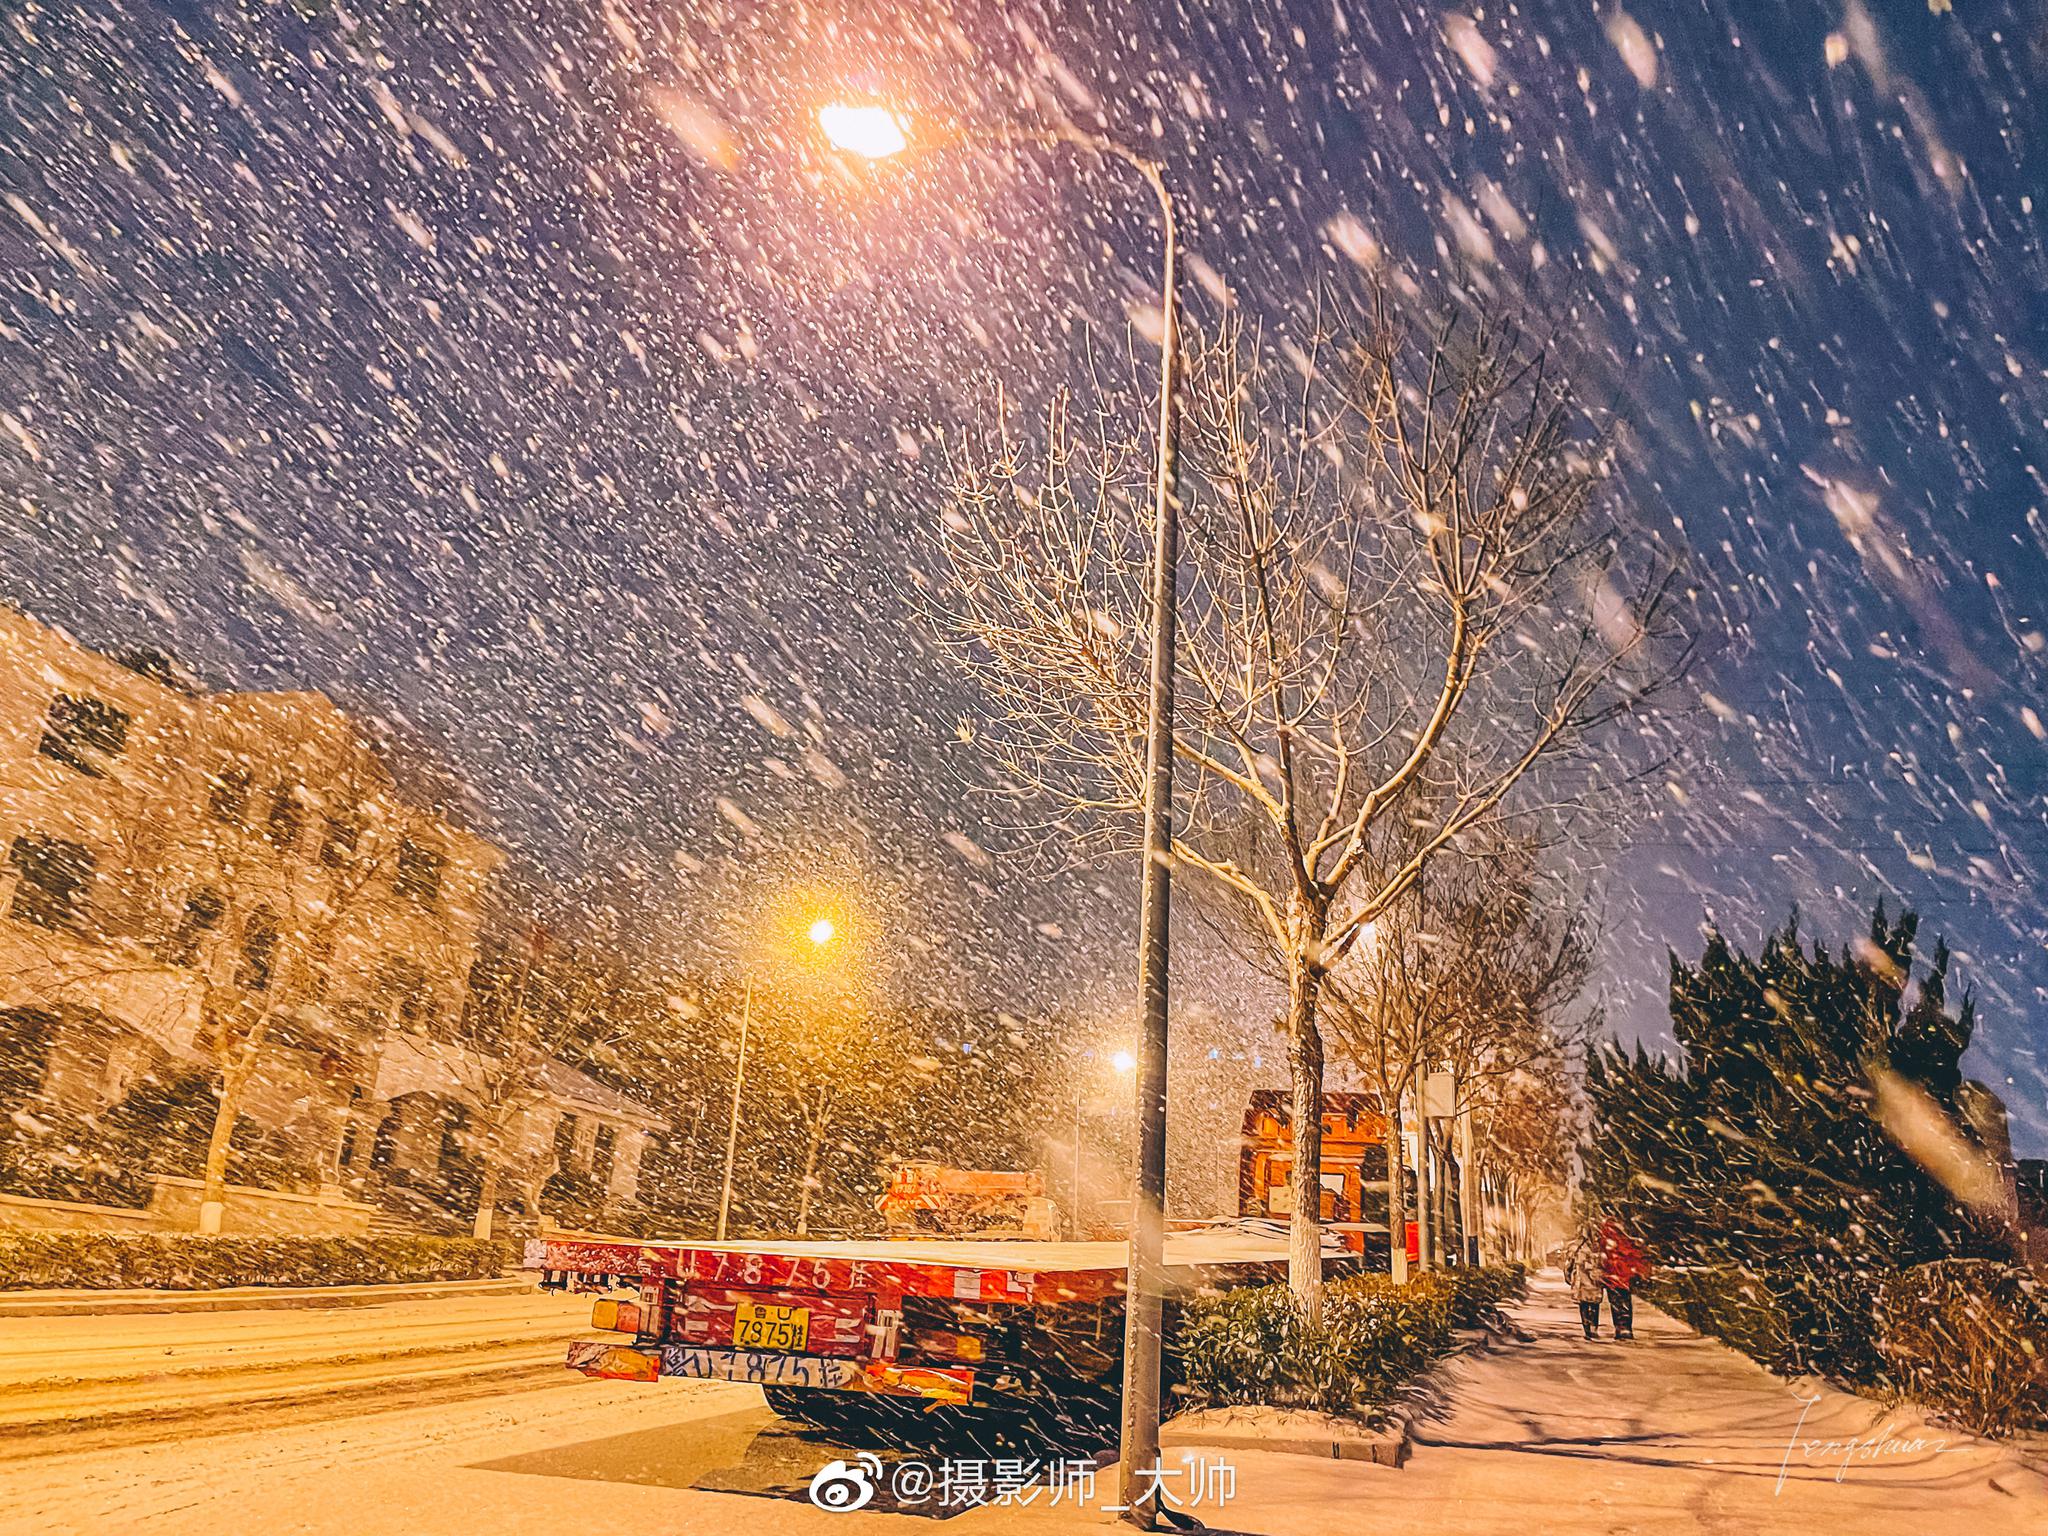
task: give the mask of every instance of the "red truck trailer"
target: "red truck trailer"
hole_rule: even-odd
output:
[[[528,1241],[524,1267],[540,1272],[542,1286],[600,1293],[592,1324],[613,1337],[571,1344],[567,1364],[591,1377],[654,1382],[664,1376],[734,1380],[762,1385],[772,1408],[787,1417],[833,1427],[897,1419],[905,1408],[1055,1415],[1067,1424],[1113,1412],[1120,1384],[1127,1245],[1122,1243],[979,1240],[696,1243],[555,1239]],[[1169,1304],[1189,1294],[1285,1278],[1287,1234],[1279,1223],[1252,1220],[1169,1234],[1166,1251]],[[1326,1243],[1326,1264],[1338,1272],[1357,1259],[1335,1241]]]

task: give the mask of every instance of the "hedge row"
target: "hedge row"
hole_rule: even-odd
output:
[[[1801,1337],[1793,1327],[1785,1305],[1764,1278],[1725,1266],[1661,1270],[1643,1289],[1647,1298],[1703,1335],[1723,1341],[1772,1370],[1790,1375],[1807,1368]]]
[[[1241,1288],[1187,1304],[1174,1344],[1182,1393],[1192,1407],[1257,1404],[1355,1414],[1385,1403],[1399,1386],[1449,1350],[1455,1329],[1488,1322],[1503,1301],[1521,1293],[1526,1277],[1518,1267],[1433,1271],[1401,1286],[1380,1274],[1335,1281],[1326,1287],[1320,1324],[1307,1324],[1286,1285]]]
[[[277,1237],[205,1236],[189,1234],[119,1234],[59,1231],[0,1233],[0,1290],[38,1288],[199,1290],[248,1285],[307,1286],[378,1283],[408,1283],[493,1278],[518,1260],[512,1244],[466,1238],[281,1236]]]
[[[1869,1379],[1948,1412],[1979,1433],[1997,1435],[2048,1423],[2048,1272],[1984,1259],[1956,1259],[1861,1278],[1861,1301],[1837,1308],[1867,1334],[1861,1348],[1878,1362]],[[1811,1293],[1819,1283],[1811,1273],[1744,1272],[1726,1266],[1663,1271],[1647,1290],[1648,1298],[1701,1333],[1721,1340],[1780,1374],[1797,1374],[1841,1357],[1841,1350],[1817,1351],[1812,1340]]]
[[[1981,1434],[1998,1435],[2048,1423],[2048,1271],[1978,1259],[1957,1259],[1913,1267],[1888,1276],[1878,1291],[1878,1349],[1895,1384],[1913,1397],[1948,1411]]]

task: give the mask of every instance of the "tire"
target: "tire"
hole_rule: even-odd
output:
[[[847,1394],[829,1390],[772,1385],[763,1385],[762,1390],[770,1409],[782,1418],[814,1428],[837,1431],[848,1427],[851,1416],[849,1409],[856,1406],[843,1401]]]

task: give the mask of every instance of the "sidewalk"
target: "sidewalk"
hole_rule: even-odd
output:
[[[1456,1360],[1439,1373],[1438,1390],[1416,1419],[1413,1454],[1404,1469],[1235,1451],[1236,1497],[1222,1508],[1193,1510],[1210,1528],[1268,1536],[1356,1536],[1362,1525],[1417,1536],[1533,1536],[1537,1532],[1808,1536],[1876,1530],[1906,1536],[1957,1530],[1971,1536],[2019,1536],[2048,1530],[2048,1481],[2003,1448],[1817,1383],[1787,1383],[1639,1302],[1634,1342],[1585,1341],[1558,1277],[1545,1274],[1516,1316],[1535,1341]]]

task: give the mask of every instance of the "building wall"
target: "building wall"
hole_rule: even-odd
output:
[[[440,1105],[461,1105],[481,1079],[458,1031],[499,849],[407,798],[356,722],[318,692],[210,692],[100,656],[14,610],[0,607],[0,1010],[43,1009],[59,1019],[39,1085],[42,1100],[85,1113],[117,1100],[144,1069],[172,1066],[214,1072],[239,1020],[265,1017],[266,1043],[238,1110],[338,1181],[367,1176],[381,1126],[391,1167],[433,1171],[442,1152]],[[524,1112],[511,1137],[518,1161],[551,1172],[554,1129],[565,1111],[578,1115],[574,1167],[589,1172],[598,1126],[609,1125],[616,1147],[607,1182],[616,1199],[631,1200],[649,1118],[622,1104],[571,1104],[550,1095]],[[65,839],[89,853],[94,873],[70,920],[53,927],[13,909],[25,876],[9,855],[21,837]],[[266,922],[276,931],[266,987],[246,986]],[[325,856],[337,828],[357,829],[338,871]],[[107,739],[107,710],[119,711],[118,743]]]
[[[400,798],[384,763],[347,716],[319,693],[205,693],[178,687],[85,649],[14,611],[0,608],[0,1009],[42,1006],[63,1016],[62,1038],[52,1047],[44,1096],[78,1109],[98,1108],[125,1087],[117,1058],[151,1046],[167,1060],[211,1068],[215,1034],[234,1007],[271,1005],[270,1037],[243,1111],[332,1155],[352,1088],[367,1087],[384,1033],[401,1023],[429,1031],[457,1016],[476,947],[485,885],[503,857],[491,844]],[[88,851],[94,872],[73,920],[58,928],[25,920],[15,901],[25,877],[11,854],[21,837],[63,839]],[[122,713],[118,751],[57,741],[68,762],[44,751],[45,738],[76,713],[59,699],[89,700]],[[339,876],[322,858],[332,823],[359,824],[357,871]],[[266,922],[277,934],[264,996],[242,985]],[[404,879],[403,846],[439,861],[434,890]],[[189,926],[189,955],[165,950]],[[224,786],[241,790],[238,812],[220,796]],[[219,911],[200,925],[194,903]]]

